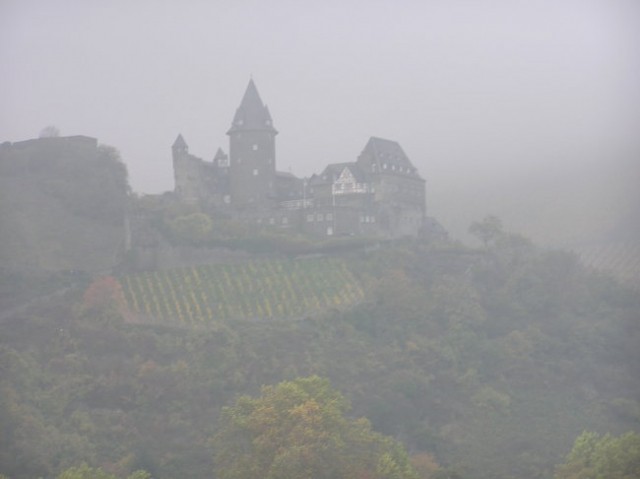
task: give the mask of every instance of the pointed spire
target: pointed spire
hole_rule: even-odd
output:
[[[243,97],[240,105],[236,111],[231,127],[228,133],[241,130],[268,130],[277,133],[272,124],[272,119],[268,109],[263,103],[254,82],[251,78]]]
[[[223,148],[218,148],[216,153],[213,159],[215,160],[227,158],[227,156],[222,149]]]
[[[175,141],[172,146],[173,149],[181,149],[188,150],[188,146],[185,141],[181,134],[178,134],[178,135]]]

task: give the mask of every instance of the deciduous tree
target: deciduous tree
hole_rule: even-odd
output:
[[[601,436],[592,432],[585,432],[576,439],[572,450],[568,456],[566,462],[556,469],[555,479],[632,479],[640,477],[640,435],[632,432],[616,437],[609,435]]]
[[[248,479],[258,477],[269,479],[355,479],[364,477],[374,479],[418,479],[402,446],[395,441],[372,431],[369,422],[365,419],[354,420],[344,417],[349,405],[341,394],[330,387],[328,380],[315,376],[263,387],[261,397],[255,398],[244,396],[238,399],[235,405],[223,410],[222,427],[214,442],[217,477],[224,479]]]

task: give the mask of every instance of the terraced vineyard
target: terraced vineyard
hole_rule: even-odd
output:
[[[581,259],[586,265],[605,272],[609,273],[621,281],[635,288],[640,290],[640,245],[628,242],[629,243],[613,243],[580,248],[577,251]]]
[[[213,320],[237,318],[254,319],[299,317],[316,313],[329,308],[342,308],[355,304],[365,296],[359,283],[343,261],[336,259],[317,258],[305,260],[271,260],[234,264],[205,265],[165,271],[156,271],[124,276],[121,280],[129,310],[140,317],[166,321],[177,321],[184,324],[205,324]]]

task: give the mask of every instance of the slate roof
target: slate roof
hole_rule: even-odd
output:
[[[178,134],[178,135],[172,146],[172,148],[177,149],[183,148],[188,150],[188,146],[185,141],[181,134]]]
[[[363,162],[364,159],[376,165],[376,171],[382,173],[406,175],[414,176],[419,178],[419,174],[399,144],[394,141],[371,136],[359,158],[359,163]]]
[[[263,104],[253,79],[251,79],[243,96],[241,103],[236,112],[232,122],[232,125],[227,134],[238,131],[257,130],[266,130],[278,134],[273,126],[271,116],[267,106]]]

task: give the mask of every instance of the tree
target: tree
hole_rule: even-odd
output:
[[[584,432],[577,438],[571,451],[565,463],[556,468],[555,479],[632,479],[640,477],[640,434],[630,432],[618,437],[614,437],[608,434],[602,437],[592,432]]]
[[[106,322],[116,321],[117,322],[123,318],[127,317],[128,309],[126,299],[121,285],[115,277],[111,276],[104,276],[96,279],[90,284],[83,294],[82,303],[82,310],[86,313],[91,313],[93,317],[97,318]]]
[[[78,467],[73,467],[64,471],[56,477],[59,479],[119,479],[117,476],[104,471],[100,468],[92,468],[85,464]],[[151,479],[151,475],[144,471],[139,470],[130,474],[126,479]]]
[[[485,248],[496,241],[503,233],[502,221],[497,216],[490,215],[485,218],[480,222],[475,222],[470,225],[469,229],[469,233],[478,238],[483,244]]]
[[[222,479],[246,479],[258,477],[269,479],[295,478],[300,479],[418,479],[402,446],[395,441],[372,431],[370,424],[366,419],[349,419],[344,417],[349,405],[342,395],[331,388],[328,380],[314,376],[263,387],[261,398],[252,398],[247,396],[239,397],[234,406],[223,409],[221,428],[214,441],[217,476]]]
[[[56,126],[50,125],[41,130],[40,135],[39,133],[39,138],[51,138],[60,137],[60,132],[59,130]]]
[[[212,222],[209,216],[203,213],[196,212],[185,216],[180,216],[171,221],[170,226],[172,232],[177,238],[193,242],[198,242],[208,238],[212,230]]]

